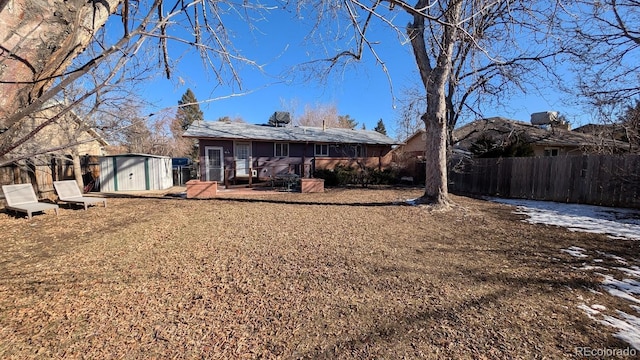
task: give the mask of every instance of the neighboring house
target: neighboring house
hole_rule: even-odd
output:
[[[404,179],[409,179],[413,182],[422,182],[424,179],[426,174],[424,171],[424,159],[426,147],[426,139],[425,130],[421,129],[416,132],[405,140],[404,142],[392,150],[392,160],[399,171],[399,175]]]
[[[221,181],[228,179],[256,177],[260,179],[268,179],[281,173],[294,173],[302,177],[310,177],[316,169],[332,169],[338,165],[385,168],[391,163],[390,149],[397,141],[374,131],[346,129],[342,128],[323,128],[296,126],[275,127],[275,126],[225,122],[205,122],[199,121],[192,124],[182,136],[198,139],[200,151],[200,168],[201,180],[210,181]]]
[[[95,130],[90,127],[74,111],[69,111],[58,119],[49,123],[6,156],[9,159],[18,159],[43,154],[63,156],[82,155],[100,156],[105,154],[105,147],[109,145]],[[19,127],[7,129],[6,139],[11,142],[21,139],[50,119],[55,118],[63,108],[63,104],[52,100],[45,103],[41,111],[20,121]]]
[[[626,137],[625,127],[620,124],[587,124],[574,129],[573,131],[592,135],[602,137],[624,141]]]
[[[478,148],[478,144],[491,144],[497,147],[504,147],[514,144],[528,145],[532,151],[531,156],[549,156],[576,155],[592,153],[602,153],[605,149],[609,151],[623,148],[623,143],[579,132],[569,130],[568,124],[558,124],[536,125],[500,117],[494,117],[471,122],[453,131],[454,148],[470,151]]]
[[[637,140],[638,136],[638,129],[628,128],[618,123],[613,124],[588,124],[575,129],[572,131],[588,134],[600,138],[616,141],[618,147],[625,149],[630,153],[637,153],[640,151],[640,147]]]
[[[97,168],[97,164],[90,160],[105,154],[105,148],[109,145],[97,132],[92,129],[73,111],[69,111],[58,119],[46,125],[39,131],[0,159],[0,163],[9,163],[0,168],[0,184],[24,183],[29,182],[33,184],[37,192],[43,197],[53,197],[53,181],[74,178],[79,179],[92,170],[91,167]],[[3,140],[9,143],[16,142],[26,137],[33,131],[46,122],[59,114],[63,106],[60,102],[52,100],[45,103],[41,111],[20,121],[19,125],[8,129],[4,129]]]
[[[501,150],[511,146],[512,156],[554,156],[609,152],[622,152],[629,144],[581,132],[569,130],[568,124],[562,123],[538,125],[509,119],[501,117],[492,117],[471,122],[454,130],[452,135],[454,143],[449,166],[455,166],[456,160],[467,158],[474,155],[480,156],[481,145],[485,146],[485,150],[489,151],[491,146]],[[401,170],[402,174],[413,177],[415,181],[421,181],[425,177],[424,158],[426,149],[424,130],[419,130],[408,138],[393,151],[393,160]],[[514,150],[513,144],[519,144],[526,148],[526,155],[522,155],[523,151]]]

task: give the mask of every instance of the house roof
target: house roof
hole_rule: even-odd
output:
[[[108,146],[110,145],[95,129],[91,127],[83,120],[77,115],[75,111],[71,110],[68,113],[75,122],[80,126],[86,126],[86,132],[95,140],[103,146]],[[40,110],[45,110],[50,109],[56,107],[64,107],[68,105],[64,102],[55,98],[47,100],[42,106]]]
[[[416,138],[423,135],[425,132],[426,134],[426,130],[422,129],[420,129],[418,130],[407,138],[402,144],[405,145],[411,142]]]
[[[526,137],[526,142],[538,145],[560,147],[575,147],[592,146],[610,141],[587,134],[568,130],[551,126],[547,129],[527,123],[500,117],[493,117],[474,121],[459,128],[454,130],[453,137],[455,142],[459,147],[468,149],[481,135],[505,139],[512,137]]]
[[[258,140],[271,141],[294,142],[335,143],[381,145],[396,145],[397,141],[375,131],[338,128],[323,128],[299,126],[276,127],[243,123],[197,121],[190,125],[183,135],[184,137],[199,138],[209,138],[235,140]]]
[[[573,131],[592,135],[625,141],[627,134],[625,128],[622,124],[614,123],[612,124],[588,124],[574,129]]]

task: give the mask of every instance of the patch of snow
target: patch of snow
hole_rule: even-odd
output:
[[[619,330],[614,336],[628,343],[636,349],[640,351],[640,318],[637,317],[618,310],[617,313],[621,318],[620,319],[612,316],[605,315],[603,319],[598,321],[606,325],[618,328]]]
[[[589,318],[600,323],[617,329],[613,336],[618,338],[624,341],[637,350],[640,350],[640,318],[636,315],[640,313],[640,299],[636,296],[640,294],[640,267],[636,266],[606,268],[602,266],[594,266],[586,265],[582,268],[598,268],[599,272],[594,273],[603,276],[602,287],[611,295],[630,302],[629,307],[635,311],[635,315],[631,314],[615,309],[615,316],[604,313],[607,309],[604,305],[594,304],[590,306],[584,303],[584,299],[580,296],[579,299],[582,303],[578,306]],[[596,252],[602,255],[602,256],[613,259],[620,263],[627,263],[626,259],[599,251]],[[606,272],[620,271],[630,278],[619,280]],[[576,246],[561,250],[566,252],[571,251],[578,251]],[[592,261],[600,265],[604,262],[594,259]],[[590,292],[596,294],[602,294],[593,289],[589,289]],[[579,253],[587,252],[583,248]]]
[[[586,265],[576,269],[583,270],[608,270],[605,268],[600,266]]]
[[[629,209],[615,208],[578,204],[570,204],[530,200],[514,199],[488,198],[492,201],[516,206],[518,214],[523,214],[528,217],[525,221],[532,223],[561,226],[573,231],[605,234],[615,239],[640,240],[640,211]]]
[[[569,204],[528,200],[490,198],[491,201],[517,206],[515,213],[526,215],[525,221],[531,223],[552,225],[564,227],[572,231],[606,234],[609,238],[619,240],[640,240],[640,211],[636,210],[575,204]],[[630,265],[626,259],[615,255],[597,251],[599,258],[591,260],[594,264],[589,264],[587,260],[579,270],[597,271],[603,277],[602,286],[609,294],[628,301],[630,308],[634,310],[636,315],[631,314],[615,309],[615,317],[603,312],[607,310],[605,306],[596,304],[590,306],[584,303],[578,306],[589,318],[617,329],[614,336],[628,343],[636,349],[640,351],[640,317],[636,316],[640,313],[640,266]],[[588,251],[575,245],[561,251],[578,258],[588,258]],[[603,266],[604,262],[602,258],[611,259],[624,266],[608,268]],[[628,278],[620,280],[609,274],[621,270]],[[588,289],[591,293],[600,295],[601,293],[594,289]]]
[[[586,251],[586,250],[582,248],[574,246],[572,246],[567,249],[562,249],[561,251],[565,252],[572,256],[582,258],[587,257],[587,255],[583,253]]]
[[[631,276],[640,277],[640,267],[636,266],[631,266],[631,269],[622,267],[617,267],[615,268]]]
[[[594,320],[597,320],[594,315],[600,314],[600,311],[593,309],[587,305],[585,304],[581,304],[577,306],[586,313],[588,317]]]
[[[617,280],[613,276],[601,274],[605,278],[602,282],[604,287],[607,289],[616,289],[622,291],[626,294],[633,294],[635,295],[640,294],[640,283],[634,280],[629,279]],[[640,303],[640,299],[636,301]]]
[[[598,253],[606,257],[613,259],[622,264],[628,264],[627,260],[621,257],[611,254],[606,253],[599,251],[598,252]]]

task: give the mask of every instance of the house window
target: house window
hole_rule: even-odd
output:
[[[363,149],[361,145],[355,145],[353,148],[354,152],[354,156],[357,157],[362,157],[364,156]]]
[[[559,149],[557,148],[548,148],[544,150],[544,156],[558,156],[559,154]]]
[[[315,147],[315,156],[328,156],[329,154],[329,146],[326,144],[316,144]]]
[[[274,152],[276,157],[288,157],[289,155],[289,144],[287,143],[275,143],[275,148]]]

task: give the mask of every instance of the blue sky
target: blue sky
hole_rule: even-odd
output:
[[[204,72],[200,59],[193,50],[182,50],[174,46],[172,55],[181,59],[174,71],[172,80],[159,77],[141,87],[141,95],[153,105],[150,112],[176,105],[183,93],[189,88],[193,90],[198,100],[219,99],[200,105],[206,120],[213,121],[224,116],[239,117],[250,123],[264,123],[274,111],[287,110],[295,103],[294,116],[302,114],[305,106],[336,105],[339,115],[349,115],[360,124],[364,123],[367,129],[373,129],[379,119],[383,119],[388,132],[393,137],[399,115],[397,108],[400,104],[393,98],[403,96],[403,88],[417,82],[417,69],[409,44],[402,45],[396,35],[390,32],[379,39],[378,50],[389,71],[393,87],[393,95],[386,75],[369,52],[360,62],[351,64],[324,81],[317,79],[306,80],[282,74],[292,66],[308,61],[320,52],[308,53],[315,46],[304,41],[309,29],[292,20],[292,14],[277,11],[254,23],[258,30],[248,31],[247,24],[233,23],[228,27],[234,31],[233,44],[242,54],[263,66],[261,72],[250,66],[242,66],[238,68],[243,88],[219,85],[213,76]],[[562,100],[563,96],[550,89],[544,93],[532,91],[526,95],[517,95],[505,101],[505,107],[485,116],[503,116],[528,122],[531,112],[554,110],[563,112],[575,126],[583,124],[590,120],[576,108],[568,107]],[[404,14],[398,13],[400,22],[409,21]],[[325,43],[327,53],[332,53],[331,44]],[[245,93],[245,95],[228,97],[235,93]]]

